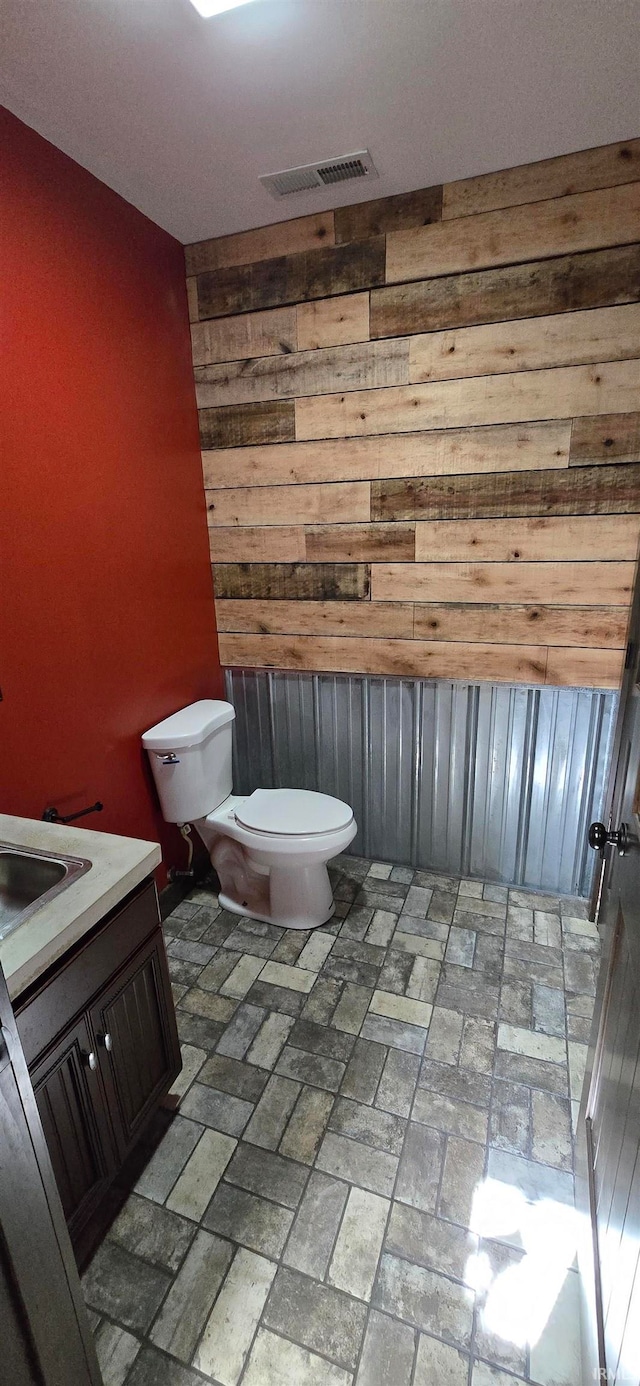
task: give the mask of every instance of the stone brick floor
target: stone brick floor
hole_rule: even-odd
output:
[[[332,865],[337,912],[328,925],[310,934],[281,930],[219,910],[215,896],[200,888],[165,923],[185,1063],[174,1090],[181,1098],[177,1115],[160,1114],[157,1130],[137,1156],[137,1181],[83,1278],[106,1386],[237,1386],[511,1386],[519,1380],[551,1386],[580,1386],[573,1168],[573,1137],[596,981],[598,937],[582,903],[345,856]]]

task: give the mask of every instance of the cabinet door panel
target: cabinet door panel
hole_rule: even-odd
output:
[[[148,1114],[180,1069],[180,1054],[162,934],[159,928],[149,941],[116,977],[91,1010],[91,1019],[120,1155],[123,1156],[135,1139]]]
[[[87,1066],[93,1042],[86,1020],[82,1019],[64,1034],[47,1057],[32,1073],[34,1092],[64,1212],[72,1237],[99,1201],[115,1169],[115,1159],[100,1075]]]

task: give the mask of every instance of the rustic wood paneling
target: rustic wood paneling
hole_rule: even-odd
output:
[[[547,651],[544,646],[500,645],[483,645],[467,643],[416,641],[309,636],[224,634],[220,635],[220,657],[223,664],[230,665],[363,673],[446,679],[459,677],[513,683],[545,683]]]
[[[332,296],[364,289],[384,283],[385,238],[377,238],[368,241],[327,248],[265,261],[255,264],[227,268],[197,276],[199,319],[257,310]]]
[[[546,683],[563,686],[589,686],[618,688],[622,676],[624,653],[605,649],[548,648]]]
[[[441,186],[434,187],[365,202],[337,209],[334,214],[336,243],[362,240],[399,230],[416,228],[440,221],[442,213],[443,190]]]
[[[417,430],[560,418],[570,415],[631,411],[640,397],[640,360],[541,370],[457,380],[435,381],[427,384],[302,398],[295,401],[295,440],[350,436]]]
[[[250,563],[254,562],[289,563],[303,561],[306,556],[305,532],[302,526],[235,526],[229,527],[211,527],[209,531],[210,555],[213,562],[222,563]]]
[[[228,600],[218,599],[215,604],[219,631],[264,634],[340,635],[364,637],[413,638],[414,610],[412,603],[381,603],[332,600],[328,601]]]
[[[300,351],[317,349],[369,340],[369,292],[355,294],[298,304],[296,308],[297,324],[297,344]]]
[[[529,260],[637,241],[640,221],[640,183],[629,183],[621,186],[487,212],[413,230],[391,233],[387,238],[386,281],[391,283]]]
[[[549,645],[622,649],[625,644],[628,615],[627,607],[605,607],[534,605],[494,605],[478,603],[433,603],[414,605],[414,638],[419,639],[466,640],[471,642],[529,644],[532,640]],[[373,604],[380,610],[385,603]]]
[[[409,382],[409,342],[406,338],[393,341],[376,341],[284,355],[272,355],[259,359],[198,367],[195,371],[197,401],[199,408],[222,406],[257,401],[315,395],[323,396],[334,391],[370,390]]]
[[[413,561],[415,554],[415,526],[411,524],[368,524],[352,525],[339,523],[330,525],[312,526],[306,529],[306,557],[308,561],[329,561],[396,562]]]
[[[555,603],[561,591],[564,605],[626,605],[630,600],[634,575],[634,563],[593,561],[558,563],[425,563],[377,565],[372,569],[371,596],[374,601],[393,601],[442,602],[449,599],[454,602],[539,603]]]
[[[254,263],[289,254],[313,250],[319,246],[330,246],[334,244],[334,213],[329,211],[193,244],[185,247],[185,257],[188,276],[231,266]]]
[[[485,212],[497,208],[561,197],[595,189],[600,189],[640,179],[640,140],[636,139],[554,158],[462,180],[444,186],[442,218],[453,218]]]
[[[410,339],[410,381],[415,383],[593,362],[622,360],[640,357],[640,303],[620,306],[459,329],[422,335]]]
[[[296,308],[291,306],[262,312],[243,314],[229,318],[215,319],[200,323],[194,322],[191,327],[193,367],[204,366],[219,362],[241,361],[250,358],[287,354],[297,350]]]
[[[484,270],[377,289],[371,292],[370,333],[372,339],[553,314],[638,301],[640,297],[640,246],[634,245],[567,256],[494,270]]]
[[[210,525],[290,525],[368,521],[370,517],[370,483],[364,481],[332,483],[281,488],[264,486],[207,492],[208,521]]]
[[[517,516],[626,514],[640,512],[640,465],[626,464],[606,468],[582,467],[563,471],[511,473],[469,477],[425,478],[372,482],[372,519],[391,521],[419,519],[464,519]]]
[[[214,590],[217,598],[271,600],[368,600],[370,587],[370,571],[366,565],[350,564],[263,563],[223,564],[215,563],[213,567]]]
[[[211,550],[223,662],[268,667],[614,687],[619,676],[640,519],[640,140],[447,185],[372,201],[200,244],[187,250],[189,300]]]
[[[447,476],[456,474],[564,468],[568,465],[571,421],[508,425],[343,439],[203,452],[204,483],[207,488],[264,484],[285,485],[312,482],[399,477]]]
[[[232,447],[253,444],[291,441],[295,435],[295,424],[294,405],[288,401],[269,402],[202,410],[199,413],[201,446],[206,449]]]
[[[640,412],[633,413],[580,417],[573,419],[569,459],[570,465],[608,464],[612,462],[629,462],[640,461]]]
[[[504,519],[428,521],[416,526],[415,559],[420,562],[445,561],[531,562],[590,560],[635,560],[640,536],[640,519],[637,515],[586,516]],[[395,527],[373,525],[373,529]]]

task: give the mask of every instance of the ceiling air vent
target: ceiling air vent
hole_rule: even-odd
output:
[[[351,179],[377,178],[378,174],[369,151],[365,150],[260,177],[260,181],[273,197],[280,198],[288,195],[344,182]]]

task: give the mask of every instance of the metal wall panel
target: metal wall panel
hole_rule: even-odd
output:
[[[226,671],[227,695],[235,707],[234,788],[244,794],[258,787],[292,786],[331,793],[351,804],[360,828],[351,850],[364,855],[446,872],[570,894],[589,894],[594,863],[586,845],[586,827],[601,811],[615,719],[616,694],[597,690],[546,688],[235,669]]]

